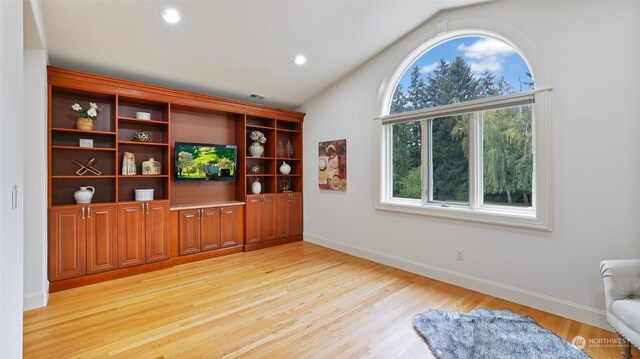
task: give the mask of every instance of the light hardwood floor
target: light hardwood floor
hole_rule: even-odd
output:
[[[140,358],[200,358],[232,358],[236,357],[279,358],[431,358],[428,347],[411,326],[412,315],[434,308],[449,310],[471,310],[476,308],[507,309],[533,317],[541,325],[569,340],[578,335],[588,338],[615,338],[613,333],[513,303],[361,259],[305,242],[298,242],[264,250],[236,254],[126,278],[53,293],[48,307],[27,312],[24,316],[24,354],[26,358],[84,358],[103,357]],[[586,346],[586,351],[595,358],[617,358],[618,348]]]

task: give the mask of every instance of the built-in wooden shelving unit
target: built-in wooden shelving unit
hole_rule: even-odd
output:
[[[302,128],[303,113],[62,69],[49,66],[48,157],[50,242],[49,277],[53,291],[240,251],[257,249],[302,239]],[[174,180],[175,141],[238,145],[236,180],[225,182],[183,182]],[[70,108],[75,102],[83,107],[95,102],[101,110],[92,131],[75,129],[76,114]],[[268,140],[262,157],[246,157],[250,144],[249,133],[255,130],[263,132]],[[76,204],[73,193],[86,185],[96,189],[91,204]],[[141,163],[152,157],[161,163],[161,174],[143,176]],[[121,172],[125,152],[133,153],[136,161],[136,175],[126,175]],[[153,201],[135,201],[135,189],[154,189]],[[91,165],[99,174],[88,172],[78,175],[79,166],[75,161]],[[263,184],[260,194],[251,193],[251,183],[257,177]],[[289,175],[280,174],[279,168],[284,160],[292,167]],[[136,135],[142,130],[151,136],[149,142],[141,142]],[[93,147],[79,147],[80,139],[93,140]],[[293,151],[292,155],[278,150],[278,146],[288,144]],[[136,118],[136,112],[150,113],[150,121]],[[261,173],[251,173],[249,169],[254,164],[260,165]],[[269,203],[258,208],[249,203]],[[222,226],[214,231],[211,226]]]

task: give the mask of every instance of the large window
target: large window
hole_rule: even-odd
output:
[[[508,42],[496,36],[482,35],[448,36],[439,42],[434,42],[411,61],[409,66],[398,70],[392,91],[388,91],[387,107],[380,120],[381,124],[380,146],[381,150],[379,208],[546,230],[550,229],[547,146],[544,103],[546,90],[536,89],[533,74],[523,56]]]

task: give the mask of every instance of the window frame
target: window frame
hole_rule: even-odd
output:
[[[532,67],[519,49],[503,37],[489,32],[473,30],[475,31],[456,31],[442,35],[428,41],[413,51],[396,70],[388,83],[382,105],[382,116],[376,118],[376,133],[375,140],[377,145],[376,158],[376,194],[375,209],[380,210],[497,225],[545,231],[551,231],[550,144],[550,88],[546,88],[454,104],[395,114],[389,114],[392,95],[403,74],[417,59],[432,48],[451,39],[463,36],[484,36],[499,39],[513,46],[533,72]],[[482,120],[478,114],[485,110],[509,107],[525,104],[520,100],[527,97],[531,97],[532,115],[532,131],[533,170],[531,207],[527,209],[496,205],[483,205],[483,178],[479,174],[482,170],[482,148]],[[429,154],[429,132],[425,131],[431,119],[451,115],[471,113],[469,124],[469,206],[452,204],[445,207],[429,201],[428,186],[429,162],[425,160]],[[421,199],[393,198],[393,148],[392,123],[420,120],[422,128],[422,144]],[[495,102],[494,107],[486,106],[488,102]],[[447,115],[436,115],[443,112]]]

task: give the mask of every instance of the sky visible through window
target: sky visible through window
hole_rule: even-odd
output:
[[[411,66],[407,70],[399,82],[405,90],[409,87],[411,70],[416,66],[420,69],[421,74],[426,78],[437,66],[442,58],[448,63],[452,63],[459,55],[469,65],[473,74],[477,76],[487,70],[498,79],[503,76],[506,82],[517,92],[526,91],[529,87],[520,83],[530,81],[526,74],[529,70],[528,66],[514,48],[499,39],[476,36],[471,36],[451,39],[432,48],[424,54]]]

